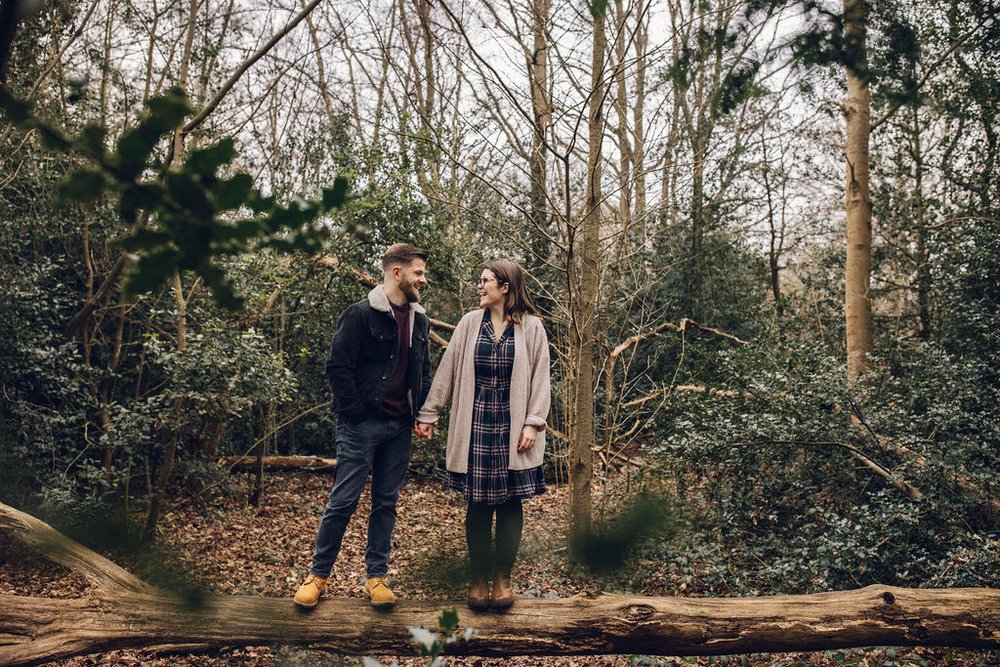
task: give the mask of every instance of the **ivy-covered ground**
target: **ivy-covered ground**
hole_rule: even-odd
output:
[[[330,477],[316,474],[269,475],[263,501],[258,508],[245,504],[250,476],[234,478],[227,494],[173,508],[162,523],[160,541],[171,570],[190,584],[221,594],[246,594],[279,597],[292,595],[309,563],[315,528],[329,489]],[[610,590],[642,595],[697,595],[701,592],[685,585],[676,563],[634,557],[617,573],[598,578],[569,563],[563,537],[566,525],[567,489],[551,486],[548,493],[525,504],[525,536],[514,584],[521,596],[569,596],[582,591]],[[463,599],[463,587],[453,574],[464,558],[463,502],[435,480],[410,481],[402,493],[390,579],[399,597],[414,599]],[[682,664],[789,665],[1000,665],[999,653],[940,649],[877,648],[868,650],[701,658],[667,658],[632,656],[478,658],[450,658],[450,664],[484,667],[503,665],[678,665]],[[254,647],[234,649],[213,655],[152,655],[138,651],[120,651],[71,659],[57,664],[67,667],[99,665],[261,666],[296,665],[359,665],[361,659],[287,647]],[[65,598],[86,594],[87,584],[82,578],[31,557],[8,544],[0,544],[0,593]],[[365,513],[361,510],[350,525],[328,595],[359,597],[364,574]],[[402,667],[426,665],[426,658],[380,656],[385,665],[397,660]],[[124,562],[126,566],[141,570],[142,564]],[[368,499],[363,496],[360,507],[367,507]],[[167,576],[163,569],[153,577]]]

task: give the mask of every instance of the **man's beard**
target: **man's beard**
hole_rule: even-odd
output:
[[[419,302],[420,295],[418,289],[414,286],[414,282],[408,282],[404,281],[400,283],[400,290],[404,295],[409,303],[414,303]]]

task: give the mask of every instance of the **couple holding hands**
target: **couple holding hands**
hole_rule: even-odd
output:
[[[420,289],[426,285],[426,252],[407,243],[396,243],[382,257],[383,282],[341,315],[326,366],[337,415],[335,480],[318,531],[309,575],[293,597],[301,607],[315,607],[331,574],[346,528],[369,476],[371,480],[371,508],[368,521],[365,593],[375,607],[391,607],[396,601],[386,579],[396,505],[411,453],[411,432],[426,440],[432,438],[441,408],[452,405],[446,452],[447,485],[463,493],[467,503],[465,523],[471,578],[467,601],[472,609],[508,609],[515,600],[510,574],[519,549],[523,524],[522,501],[545,492],[542,468],[550,393],[549,349],[546,334],[527,292],[522,268],[513,261],[487,261],[476,284],[480,307],[461,317],[432,382],[428,347],[429,320],[419,301]]]

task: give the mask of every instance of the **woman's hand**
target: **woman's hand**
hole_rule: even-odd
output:
[[[414,431],[417,435],[419,437],[426,440],[432,439],[435,426],[433,423],[423,423],[415,420],[414,425]]]
[[[522,429],[517,449],[517,453],[523,453],[531,449],[535,444],[538,431],[536,427],[529,425],[525,425]]]

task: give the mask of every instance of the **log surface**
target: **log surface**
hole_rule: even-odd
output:
[[[28,665],[111,649],[197,645],[208,648],[269,644],[316,645],[339,653],[413,655],[407,629],[418,626],[434,628],[440,610],[456,607],[463,627],[475,627],[478,635],[469,643],[449,646],[448,654],[485,656],[618,654],[695,655],[818,650],[877,645],[1000,648],[1000,591],[993,589],[953,589],[929,590],[871,586],[858,590],[810,595],[727,599],[651,598],[604,595],[554,599],[519,599],[508,613],[472,612],[456,601],[401,601],[392,612],[374,611],[364,599],[324,599],[314,611],[301,611],[288,599],[213,596],[194,606],[165,593],[62,600],[0,595],[0,664]]]

